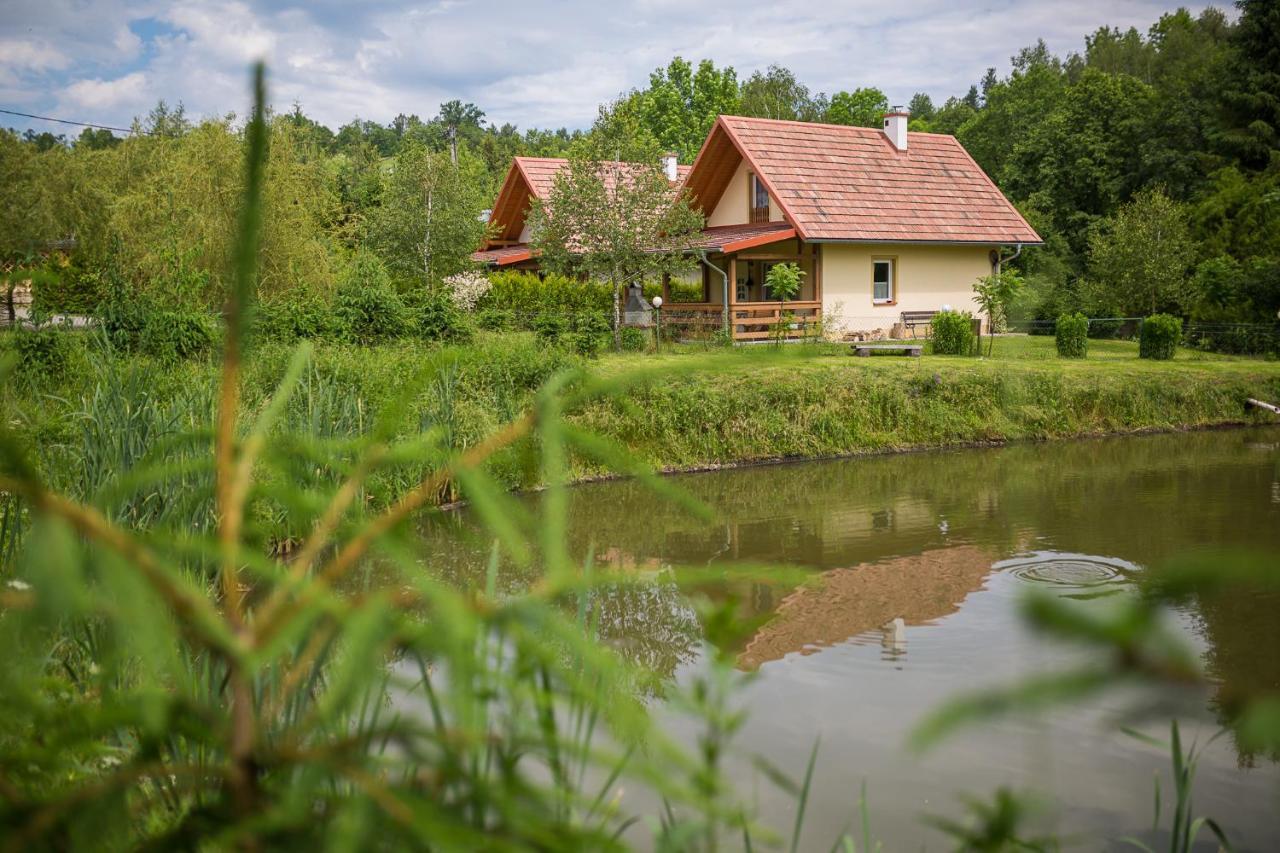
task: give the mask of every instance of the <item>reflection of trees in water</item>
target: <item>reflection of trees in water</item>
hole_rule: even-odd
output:
[[[661,695],[664,683],[673,679],[677,667],[696,658],[702,634],[697,614],[669,571],[661,569],[655,559],[640,559],[614,550],[596,557],[596,585],[584,593],[586,613],[601,641],[615,650],[630,663],[639,666],[652,675],[639,690],[650,695]],[[459,541],[435,537],[422,564],[425,569],[462,590],[481,589],[486,583],[488,557],[478,544],[470,548],[458,547]],[[520,566],[503,558],[495,580],[495,593],[501,597],[526,593],[542,575],[537,565]],[[565,611],[572,614],[580,605],[575,599],[564,602]]]
[[[665,683],[672,681],[679,666],[695,659],[702,636],[702,629],[696,613],[678,587],[669,577],[619,584],[604,584],[591,590],[587,600],[596,631],[602,641],[619,652],[629,662],[641,666],[656,677],[651,689],[654,695],[661,695]]]
[[[1280,604],[1280,596],[1272,590],[1233,589],[1199,596],[1197,602],[1198,620],[1208,644],[1205,655],[1207,673],[1218,682],[1211,704],[1222,725],[1233,731],[1242,699],[1265,693],[1280,694]],[[1234,736],[1236,750],[1242,765],[1253,766],[1258,756],[1240,743],[1239,736]],[[1273,761],[1280,761],[1280,752],[1263,756]]]

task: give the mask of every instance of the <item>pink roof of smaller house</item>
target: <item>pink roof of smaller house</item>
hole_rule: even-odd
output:
[[[802,239],[876,242],[1041,243],[1037,234],[953,136],[910,132],[906,150],[899,151],[880,129],[730,116],[719,117],[696,159],[685,186],[707,212],[715,207],[742,159],[758,175]]]
[[[535,254],[526,243],[517,244],[473,252],[470,259],[481,264],[501,267],[531,259]]]

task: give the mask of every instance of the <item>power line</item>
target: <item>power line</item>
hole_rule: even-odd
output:
[[[134,133],[132,129],[122,128],[97,124],[31,114],[5,109],[0,109],[0,113],[10,115],[70,125],[114,131],[125,133]],[[140,132],[149,134],[148,130]]]

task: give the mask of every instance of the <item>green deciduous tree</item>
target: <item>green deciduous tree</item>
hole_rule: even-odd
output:
[[[1089,266],[1093,281],[1095,310],[1105,313],[1116,312],[1123,316],[1140,316],[1165,311],[1180,314],[1189,303],[1188,274],[1195,253],[1184,206],[1172,200],[1160,188],[1143,191],[1094,231],[1089,244]]]
[[[993,352],[995,333],[1005,325],[1011,308],[1024,289],[1024,279],[1015,269],[1006,269],[981,278],[973,285],[974,297],[988,318],[988,355]]]
[[[1076,83],[1066,88],[1049,113],[1033,126],[1013,149],[1001,174],[1002,184],[1017,199],[1026,199],[1049,216],[1054,228],[1064,235],[1074,252],[1084,252],[1090,228],[1098,218],[1107,215],[1141,186],[1144,151],[1148,143],[1148,118],[1154,93],[1151,87],[1132,77],[1111,75],[1087,68]]]
[[[432,151],[416,141],[409,141],[383,173],[379,205],[369,213],[366,226],[367,238],[394,276],[432,289],[445,277],[459,272],[469,265],[469,255],[481,244],[486,226],[479,214],[490,201],[481,160],[464,153],[455,167],[448,154]]]
[[[702,227],[704,217],[682,196],[676,196],[665,174],[656,162],[619,165],[575,155],[557,176],[545,202],[535,202],[531,211],[532,246],[542,253],[542,264],[551,271],[606,281],[612,289],[615,347],[621,348],[621,308],[623,289],[628,285],[688,271],[697,264],[685,251],[690,237]]]
[[[755,117],[795,121],[820,121],[827,107],[824,95],[813,96],[808,88],[799,81],[791,70],[773,63],[764,72],[756,71],[741,85],[739,114]]]
[[[889,105],[885,94],[877,88],[859,88],[852,91],[840,91],[832,95],[825,119],[828,123],[867,127],[880,127]]]
[[[451,160],[455,166],[458,162],[458,140],[460,132],[468,128],[475,130],[479,129],[481,120],[485,116],[484,112],[472,103],[463,104],[460,100],[451,100],[441,105],[437,120],[443,126],[450,149]]]
[[[716,118],[722,114],[738,112],[739,98],[737,75],[732,67],[717,69],[710,60],[703,59],[695,70],[689,62],[677,56],[664,68],[655,69],[651,74],[649,87],[641,93],[639,104],[640,114],[650,131],[662,146],[679,154],[681,159],[689,163],[695,156]]]

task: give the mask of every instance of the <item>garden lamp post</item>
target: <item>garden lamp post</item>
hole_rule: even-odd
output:
[[[652,301],[655,314],[655,352],[660,352],[661,340],[661,309],[663,302],[662,296],[655,296]]]

